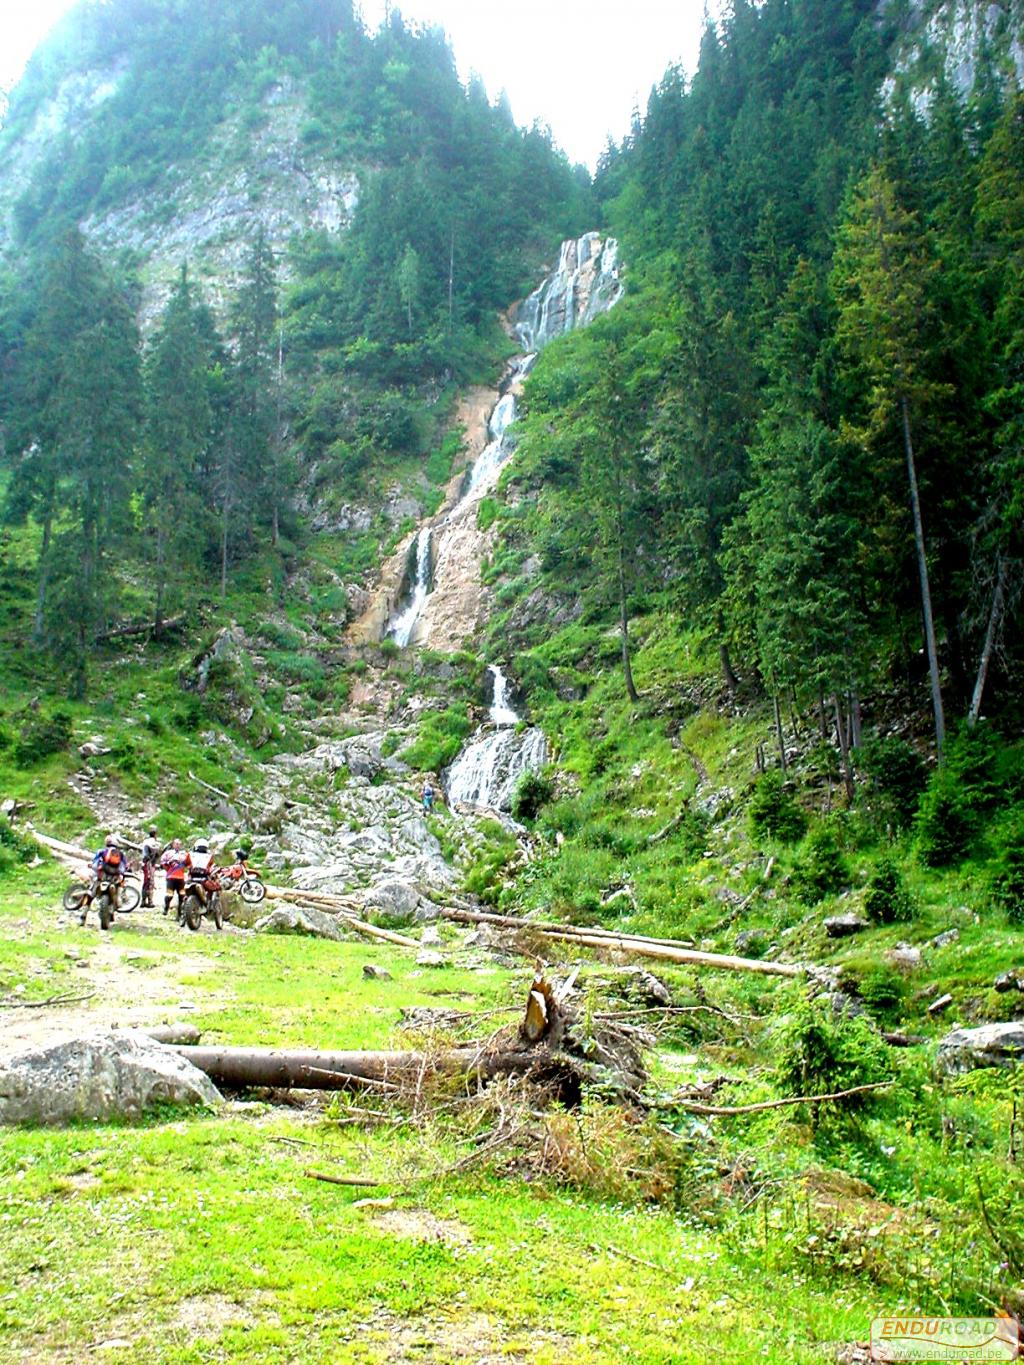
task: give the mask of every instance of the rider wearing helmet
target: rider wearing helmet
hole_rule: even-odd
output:
[[[207,840],[199,838],[188,855],[189,863],[188,875],[190,891],[194,890],[205,907],[206,904],[206,884],[212,874],[214,866],[214,858]]]
[[[88,892],[81,904],[80,922],[84,925],[88,909],[101,887],[107,888],[112,908],[116,911],[118,907],[118,895],[128,870],[128,859],[120,847],[121,839],[114,833],[110,833],[106,837],[103,847],[96,852],[91,862],[92,878]]]
[[[190,858],[188,853],[184,851],[181,840],[176,838],[160,858],[160,864],[165,873],[166,885],[163,914],[168,915],[172,898],[176,894],[178,898],[177,915],[180,920],[184,894],[186,874],[190,865]]]

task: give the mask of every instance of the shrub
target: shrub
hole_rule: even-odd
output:
[[[457,755],[472,727],[465,704],[457,704],[442,712],[427,712],[422,719],[418,736],[402,753],[401,758],[412,767],[420,771],[437,772],[448,765]]]
[[[870,1014],[881,1022],[890,1023],[897,1022],[901,1016],[908,989],[905,979],[892,967],[875,964],[864,974],[859,983],[859,994]]]
[[[783,1020],[776,1038],[776,1079],[785,1095],[806,1095],[832,1093],[889,1079],[893,1072],[887,1045],[865,1017],[834,1016],[828,999],[802,1000],[794,1011]],[[859,1097],[851,1097],[844,1105],[854,1105]]]
[[[878,863],[869,880],[864,902],[864,909],[869,918],[879,924],[888,924],[910,920],[914,912],[913,900],[906,886],[901,872],[890,856],[885,856]]]
[[[13,828],[5,817],[0,817],[0,876],[10,871],[19,863],[28,863],[38,851],[36,845]]]
[[[975,813],[971,810],[969,800],[956,775],[946,766],[934,773],[920,804],[915,821],[917,849],[921,858],[928,866],[938,868],[956,865],[966,856],[974,836],[976,825]]]
[[[517,783],[512,800],[511,813],[515,819],[535,821],[541,809],[551,801],[554,794],[554,784],[549,776],[533,771],[525,771]]]
[[[1007,794],[1000,783],[999,756],[995,735],[989,728],[982,726],[962,732],[949,741],[944,762],[932,775],[920,805],[915,823],[919,855],[928,866],[941,867],[956,865],[966,857],[981,827],[984,817],[997,807]]]
[[[756,839],[772,838],[785,842],[794,842],[802,836],[806,828],[806,817],[786,784],[782,773],[776,769],[764,774],[757,783],[749,805],[748,812],[751,830]]]
[[[1024,817],[1018,817],[1000,839],[997,856],[997,864],[992,880],[993,898],[1006,912],[1008,921],[1015,926],[1024,925]]]
[[[70,747],[72,736],[72,721],[70,715],[62,710],[55,711],[51,714],[28,710],[21,715],[13,756],[16,765],[23,768],[33,766],[51,755],[65,751]]]
[[[925,766],[920,756],[909,743],[897,737],[869,736],[855,753],[854,758],[857,767],[866,780],[869,802],[886,822],[898,828],[907,827],[913,818],[926,782]]]
[[[272,621],[264,621],[258,627],[258,633],[261,638],[283,650],[294,651],[301,649],[303,643],[302,636],[292,627]]]
[[[823,824],[816,827],[808,836],[802,848],[793,876],[793,882],[799,898],[807,904],[816,904],[827,896],[839,890],[847,881],[848,871],[831,825]]]

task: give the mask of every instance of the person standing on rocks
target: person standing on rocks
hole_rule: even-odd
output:
[[[154,908],[154,892],[156,869],[163,852],[163,848],[158,838],[156,829],[152,827],[142,845],[142,875],[143,883],[141,904],[143,908]]]
[[[433,787],[428,781],[423,788],[422,795],[423,809],[426,814],[430,814],[433,810],[435,795]]]

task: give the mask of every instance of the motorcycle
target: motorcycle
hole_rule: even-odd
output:
[[[214,868],[203,880],[195,879],[188,884],[183,902],[179,914],[179,923],[183,923],[192,931],[199,931],[204,915],[212,918],[217,930],[223,930],[223,911],[221,901],[221,883],[219,879],[222,869]]]
[[[226,888],[236,890],[248,904],[258,904],[266,897],[266,889],[258,869],[249,866],[247,861],[248,855],[247,850],[239,849],[235,851],[236,863],[228,867],[218,870],[218,875],[228,882],[237,883],[237,886]]]
[[[113,924],[115,912],[130,913],[139,905],[141,892],[136,880],[127,878],[120,881],[115,877],[102,877],[92,901],[98,912],[101,930],[109,930]],[[62,903],[65,910],[80,914],[84,923],[91,886],[88,882],[76,881],[69,886],[62,897]]]

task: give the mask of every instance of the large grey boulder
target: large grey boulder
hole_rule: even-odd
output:
[[[335,941],[342,941],[344,936],[335,918],[328,914],[315,908],[281,904],[254,925],[257,932],[315,937]]]
[[[1024,1020],[1015,1022],[994,1023],[972,1028],[957,1029],[945,1036],[940,1042],[935,1064],[937,1073],[950,1075],[987,1067],[1009,1067],[1024,1061]]]
[[[413,917],[420,905],[422,898],[416,887],[398,880],[390,880],[381,882],[364,893],[362,898],[365,909],[374,912],[383,919],[407,920]]]
[[[0,1122],[58,1125],[75,1120],[136,1119],[159,1102],[214,1107],[222,1101],[219,1093],[209,1078],[177,1053],[139,1032],[127,1030],[113,1033],[97,1033],[18,1053],[0,1061]]]

